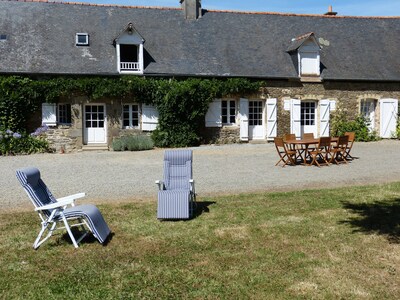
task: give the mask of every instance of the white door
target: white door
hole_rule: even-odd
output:
[[[398,100],[396,99],[381,99],[380,102],[380,136],[383,138],[391,138],[393,134],[394,134],[396,130],[398,110]]]
[[[265,139],[265,134],[264,117],[264,113],[263,115],[264,108],[263,101],[261,100],[249,100],[249,139]]]
[[[313,133],[315,137],[319,135],[317,133],[316,112],[316,102],[314,101],[301,101],[301,136],[305,133]]]
[[[370,131],[373,131],[375,128],[375,117],[376,101],[373,99],[363,99],[365,100],[361,100],[360,111],[361,109],[361,114],[368,122],[368,127]]]
[[[106,124],[105,105],[101,104],[89,104],[84,107],[85,112],[84,116],[85,118],[84,125],[85,123],[84,130],[84,144],[106,143]]]

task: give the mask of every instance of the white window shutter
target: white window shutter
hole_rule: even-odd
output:
[[[152,131],[156,129],[158,122],[158,112],[155,106],[143,104],[142,107],[142,130],[145,131]]]
[[[273,140],[274,137],[277,137],[277,99],[275,98],[270,98],[272,99],[267,99],[267,140]]]
[[[301,101],[298,99],[291,99],[291,107],[290,111],[291,123],[291,134],[295,134],[296,138],[301,138]]]
[[[42,103],[42,125],[52,126],[56,126],[57,125],[56,108],[56,104],[54,103]]]
[[[383,138],[391,138],[394,133],[395,133],[397,124],[398,106],[398,99],[381,99],[380,102],[380,136]]]
[[[300,59],[301,75],[320,75],[319,67],[318,52],[300,52]]]
[[[319,103],[320,105],[320,136],[322,137],[326,137],[330,136],[330,129],[329,125],[330,117],[330,100],[326,99],[322,100],[321,99]]]
[[[209,104],[209,108],[206,114],[205,119],[206,127],[221,127],[222,125],[221,106],[221,99],[215,99],[214,101]]]
[[[249,104],[248,99],[241,98],[240,101],[239,109],[240,119],[240,140],[243,141],[248,141],[249,139],[249,122],[248,118],[249,108]]]

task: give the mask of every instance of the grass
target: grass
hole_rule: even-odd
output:
[[[155,218],[156,203],[139,203],[99,205],[114,234],[107,246],[101,246],[92,238],[86,239],[78,250],[74,249],[68,238],[64,235],[53,237],[36,251],[31,248],[39,227],[37,216],[32,212],[0,213],[0,298],[57,299],[249,299],[399,299],[400,293],[400,183],[381,185],[323,190],[311,190],[283,193],[248,194],[199,199],[200,213],[191,221],[161,222]]]

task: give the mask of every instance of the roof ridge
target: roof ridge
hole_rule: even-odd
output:
[[[292,13],[270,12],[266,12],[246,11],[224,10],[213,10],[206,9],[204,10],[208,12],[219,13],[227,13],[244,14],[265,15],[291,16],[300,17],[312,17],[333,18],[346,18],[367,19],[400,19],[400,16],[341,16],[335,15],[313,14],[302,14]]]
[[[84,6],[103,7],[109,7],[128,8],[151,9],[168,10],[182,10],[181,8],[175,7],[150,6],[131,6],[127,5],[109,4],[97,4],[82,2],[65,1],[47,0],[0,0],[0,1],[17,2],[23,2],[30,3],[28,2],[39,3],[59,4],[66,5],[80,5]]]
[[[224,10],[202,9],[207,12],[220,13],[233,13],[237,14],[260,15],[273,15],[282,16],[305,17],[335,18],[343,19],[347,18],[362,19],[400,19],[400,16],[341,16],[335,15],[313,14],[282,13],[280,12],[266,12],[246,11]],[[182,8],[176,7],[149,6],[135,6],[112,4],[97,4],[81,2],[66,1],[46,0],[0,0],[0,1],[19,2],[49,3],[52,4],[77,5],[87,6],[102,7],[108,7],[131,8],[149,9],[170,10],[182,10]]]

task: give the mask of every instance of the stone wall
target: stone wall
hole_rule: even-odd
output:
[[[338,111],[342,111],[348,116],[349,120],[354,119],[360,112],[360,103],[362,99],[375,99],[377,104],[375,115],[375,128],[379,130],[379,99],[388,98],[400,99],[400,85],[397,83],[382,83],[360,82],[336,82],[306,83],[291,81],[276,80],[267,82],[266,86],[260,89],[259,93],[250,95],[231,95],[225,99],[235,99],[239,105],[239,98],[256,99],[263,99],[274,98],[278,99],[277,116],[277,135],[280,136],[290,132],[290,111],[284,110],[284,102],[289,99],[310,100],[318,101],[324,99],[336,100],[336,111],[331,111],[331,119]],[[239,142],[240,129],[230,131],[229,127],[216,128],[205,128],[204,133],[207,142],[222,143],[232,141]],[[229,131],[229,138],[224,138],[223,132]]]
[[[336,100],[336,111],[343,110],[350,119],[354,118],[360,113],[360,100],[368,98],[377,100],[377,105],[375,123],[375,128],[379,128],[379,99],[386,98],[400,99],[400,85],[396,83],[342,82],[304,83],[296,81],[269,80],[266,85],[257,93],[249,95],[230,95],[223,99],[235,99],[238,107],[240,98],[259,99],[278,98],[277,115],[277,136],[290,132],[290,111],[284,110],[284,102],[289,99],[312,100],[318,101],[324,99]],[[70,95],[61,99],[59,103],[70,103],[72,111],[72,123],[68,125],[57,126],[49,129],[47,136],[52,148],[57,152],[69,152],[81,149],[83,145],[83,108],[86,103],[93,103],[86,97],[75,95]],[[135,102],[130,99],[109,99],[105,98],[96,100],[96,103],[106,104],[107,126],[107,143],[110,147],[114,139],[120,136],[143,134],[139,129],[121,129],[122,104]],[[225,126],[217,128],[203,128],[201,132],[203,138],[202,142],[222,144],[240,142],[240,136],[239,119],[235,126]],[[28,124],[33,128],[40,126],[41,120],[40,114],[35,114]],[[333,110],[331,118],[335,114]]]
[[[49,142],[51,149],[57,153],[68,153],[76,151],[82,148],[81,136],[82,136],[81,132],[68,126],[60,126],[56,127],[50,127],[45,133],[47,141]]]
[[[237,126],[224,126],[222,127],[217,127],[203,128],[202,132],[201,132],[203,139],[202,143],[207,144],[229,144],[242,142],[240,140],[240,128]]]

